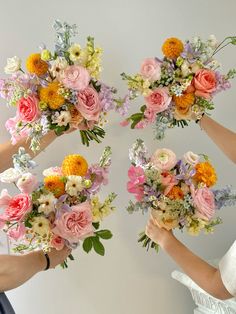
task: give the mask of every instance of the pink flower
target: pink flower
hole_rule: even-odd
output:
[[[51,242],[51,246],[57,250],[62,250],[65,244],[64,238],[63,240],[60,236],[53,234],[53,236]]]
[[[193,186],[191,186],[191,192],[193,199],[194,205],[195,205],[197,209],[196,215],[200,218],[205,220],[209,220],[214,216],[216,207],[215,204],[215,200],[213,192],[208,188],[206,187],[195,190]]]
[[[8,193],[7,189],[3,189],[1,192],[0,197],[0,208],[4,208],[8,206],[12,198]]]
[[[156,112],[149,108],[147,108],[144,113],[145,118],[147,119],[149,123],[153,123],[155,120],[156,116]]]
[[[135,125],[135,129],[142,129],[146,127],[147,127],[148,123],[148,120],[146,119],[144,119],[140,121]]]
[[[129,120],[125,119],[127,120],[124,120],[120,122],[120,126],[125,127],[129,125]]]
[[[8,204],[3,206],[6,206],[5,210],[1,218],[11,222],[12,221],[21,221],[24,217],[32,208],[32,202],[30,196],[27,194],[22,193],[12,197],[10,201],[6,200],[6,197],[5,200]]]
[[[211,93],[213,93],[216,89],[217,82],[215,72],[211,70],[205,69],[201,69],[197,71],[193,80],[193,85],[195,89],[195,92],[196,96],[202,97],[208,99],[211,97]]]
[[[25,128],[24,128],[18,132],[17,131],[17,124],[19,121],[19,117],[13,117],[15,118],[10,118],[6,121],[5,126],[7,130],[11,135],[11,143],[14,145],[23,138],[27,137],[29,133],[29,129]]]
[[[16,241],[20,239],[24,236],[26,232],[26,228],[25,228],[24,224],[20,223],[17,227],[13,229],[11,228],[8,233],[8,236]]]
[[[147,108],[150,110],[151,110],[156,113],[162,112],[167,109],[171,102],[171,98],[168,93],[168,89],[166,88],[156,88],[149,96],[145,97],[145,100],[147,104]]]
[[[153,165],[155,167],[161,170],[166,171],[171,170],[176,165],[177,161],[177,160],[176,156],[174,152],[168,149],[162,148],[164,149],[157,149],[155,153],[153,154],[151,158],[151,162]]]
[[[48,168],[43,171],[43,175],[47,177],[48,176],[63,176],[63,173],[61,167],[55,166],[57,167],[52,167]]]
[[[136,194],[135,197],[138,201],[141,201],[143,199],[144,193],[144,189],[143,185],[145,182],[145,176],[144,171],[140,166],[136,167],[132,165],[129,169],[128,172],[128,176],[130,180],[127,184],[127,189],[129,193]]]
[[[168,172],[163,172],[161,175],[161,183],[164,187],[165,185],[164,195],[167,195],[171,190],[174,186],[178,184],[178,180],[175,177],[175,176]]]
[[[66,88],[68,88],[80,91],[84,90],[88,85],[90,80],[90,76],[88,71],[84,67],[76,65],[71,65],[66,68],[63,73],[62,82]]]
[[[82,239],[87,237],[93,234],[94,229],[92,223],[93,220],[91,204],[89,202],[85,202],[78,205],[71,207],[71,211],[63,214],[60,218],[55,221],[55,228],[53,229],[53,233],[67,240],[71,243],[78,243]]]
[[[28,96],[27,98],[23,97],[20,99],[17,105],[17,116],[24,122],[32,122],[36,120],[39,116],[40,112],[38,108],[38,99],[34,96]]]
[[[36,176],[35,176],[30,173],[24,173],[19,179],[16,184],[19,189],[22,193],[30,194],[31,193],[37,188],[39,184],[37,179]]]
[[[151,81],[156,81],[160,79],[161,75],[161,63],[156,60],[157,59],[152,58],[148,58],[144,60],[141,66],[141,68],[140,72],[144,78],[145,78]]]
[[[78,94],[78,103],[76,106],[77,110],[81,113],[84,118],[90,121],[98,121],[101,110],[101,104],[98,93],[96,92],[94,88],[90,87],[88,87],[82,91]]]

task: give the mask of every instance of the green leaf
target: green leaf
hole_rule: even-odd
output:
[[[95,90],[96,90],[99,94],[101,90],[101,86],[97,81],[91,80],[91,83]]]
[[[83,242],[83,250],[87,253],[89,253],[91,250],[93,246],[93,243],[92,238],[94,237],[90,237],[86,238]]]
[[[101,231],[97,231],[96,233],[100,238],[105,239],[111,239],[113,235],[112,234],[110,230],[99,230]]]
[[[100,225],[100,223],[99,222],[96,222],[92,223],[92,224],[96,230],[99,229]]]
[[[106,255],[105,254],[105,249],[103,245],[100,241],[98,237],[92,237],[93,247],[96,253],[102,256]]]
[[[147,108],[146,105],[143,105],[140,109],[140,110],[143,114],[146,109]]]

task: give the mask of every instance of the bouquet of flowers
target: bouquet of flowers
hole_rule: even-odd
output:
[[[148,156],[148,152],[142,140],[138,139],[130,150],[130,159],[132,164],[128,171],[129,180],[127,184],[127,191],[135,195],[136,202],[130,201],[129,205],[127,209],[129,213],[141,210],[143,213],[151,209],[152,215],[160,227],[170,230],[177,228],[181,230],[185,228],[190,235],[197,235],[203,230],[207,233],[213,232],[214,226],[221,224],[221,219],[215,216],[216,210],[220,209],[224,206],[232,206],[236,204],[236,192],[231,190],[231,187],[227,186],[226,188],[213,190],[212,187],[216,184],[217,176],[215,170],[206,155],[199,155],[192,152],[188,152],[180,159],[177,158],[174,152],[168,149],[157,149],[153,156]],[[142,242],[144,247],[158,249],[158,245],[145,235],[145,233],[140,234],[139,242]]]
[[[216,39],[213,35],[206,41],[196,36],[192,41],[188,40],[184,42],[176,38],[170,38],[165,41],[162,47],[162,51],[164,55],[164,59],[152,58],[148,58],[144,60],[141,66],[140,72],[132,76],[122,73],[123,80],[127,81],[129,92],[127,96],[131,101],[141,95],[144,97],[144,103],[141,107],[139,112],[133,114],[121,123],[122,127],[131,124],[131,128],[141,129],[150,124],[154,124],[155,133],[156,139],[163,139],[166,129],[178,126],[184,127],[188,125],[188,121],[192,119],[198,120],[205,112],[214,109],[213,97],[219,92],[227,89],[231,87],[230,80],[234,78],[236,74],[236,70],[232,69],[225,75],[219,71],[220,65],[215,56],[220,50],[230,44],[236,45],[236,37],[227,37],[219,44]],[[124,103],[127,112],[128,101]]]
[[[5,68],[5,73],[10,75],[10,78],[0,80],[0,96],[6,100],[10,106],[16,106],[16,116],[9,119],[6,123],[6,128],[10,132],[13,145],[22,138],[27,137],[31,137],[31,148],[34,152],[39,149],[40,142],[40,138],[50,130],[54,130],[58,136],[70,129],[79,129],[81,135],[82,143],[88,146],[90,141],[94,140],[99,143],[105,135],[103,127],[107,120],[106,116],[108,111],[117,107],[117,103],[114,97],[116,90],[112,87],[108,86],[99,80],[101,69],[101,61],[102,49],[94,46],[94,38],[88,36],[86,45],[83,49],[78,43],[72,43],[71,38],[77,34],[77,29],[76,25],[71,25],[55,20],[54,27],[56,34],[55,51],[48,50],[44,44],[40,47],[41,51],[29,55],[26,61],[26,73],[22,68],[20,59],[16,56],[7,60],[7,64]]]
[[[19,153],[13,156],[13,161],[14,167],[7,170],[0,174],[0,181],[4,183],[12,183],[19,189],[20,193],[14,196],[10,196],[6,188],[2,190],[0,196],[0,208],[4,210],[0,217],[0,228],[4,230],[14,244],[14,251],[20,253],[40,249],[47,251],[53,248],[58,250],[62,249],[65,245],[75,250],[81,241],[83,249],[87,253],[93,249],[100,255],[105,255],[105,250],[101,240],[112,238],[112,233],[108,230],[100,230],[100,224],[103,219],[115,210],[112,203],[116,196],[114,192],[107,196],[104,202],[100,202],[98,194],[102,186],[108,183],[108,177],[111,151],[110,147],[106,147],[102,155],[99,163],[89,166],[86,160],[80,155],[69,155],[65,157],[60,167],[52,167],[43,171],[44,178],[41,184],[32,172],[35,165],[28,154],[26,154],[23,148],[19,148]],[[64,266],[67,266],[66,261]]]

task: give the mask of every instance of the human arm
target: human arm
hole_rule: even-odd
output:
[[[13,289],[23,284],[37,273],[44,270],[47,264],[43,251],[37,251],[22,255],[0,255],[0,290],[1,292]],[[54,268],[58,265],[64,262],[65,259],[67,258],[71,251],[66,246],[63,249],[59,251],[52,249],[48,254],[50,261],[50,268]]]
[[[151,217],[147,225],[146,230],[146,235],[153,241],[159,245],[183,270],[194,282],[207,292],[216,298],[224,300],[224,299],[228,299],[233,297],[228,291],[225,287],[222,281],[220,271],[203,260],[192,252],[175,237],[172,232],[159,227],[154,219]]]
[[[205,132],[212,140],[222,151],[229,159],[235,163],[236,163],[236,133],[226,128],[205,114],[201,119],[200,118],[199,124],[202,130],[206,131]]]

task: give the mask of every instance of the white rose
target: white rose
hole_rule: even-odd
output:
[[[14,168],[10,168],[4,171],[5,172],[0,173],[0,181],[4,183],[13,183],[17,181],[21,176],[21,173],[15,169]]]
[[[183,157],[185,162],[193,166],[194,166],[198,163],[200,158],[199,155],[196,154],[190,151],[186,153],[185,153]]]
[[[20,71],[21,65],[21,59],[16,56],[15,56],[11,58],[8,58],[7,60],[7,64],[4,69],[5,73],[8,74],[12,74],[18,71],[19,69]]]

